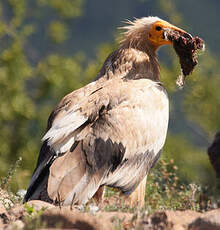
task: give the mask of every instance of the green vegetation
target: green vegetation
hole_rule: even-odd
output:
[[[145,207],[140,210],[136,207],[132,208],[124,204],[122,196],[120,199],[119,194],[116,190],[111,188],[107,188],[105,194],[106,200],[110,200],[113,202],[110,204],[106,204],[104,208],[105,211],[116,211],[134,213],[146,211],[151,214],[157,211],[170,210],[189,210],[203,212],[215,208],[219,206],[220,195],[213,187],[213,189],[203,186],[202,188],[201,184],[191,183],[184,182],[178,175],[182,175],[179,173],[180,169],[175,163],[174,159],[170,159],[170,160],[162,158],[158,163],[156,167],[152,170],[148,177],[148,181],[146,189]]]
[[[162,159],[158,164],[155,169],[153,169],[149,177],[149,183],[147,187],[146,201],[146,205],[147,209],[150,213],[159,210],[163,210],[167,209],[172,210],[184,210],[188,209],[196,211],[203,211],[203,207],[201,207],[200,202],[200,196],[202,192],[200,186],[194,183],[188,184],[182,182],[178,176],[177,173],[179,169],[174,163],[173,159],[166,161]]]
[[[0,2],[0,111],[0,155],[1,159],[0,166],[1,188],[9,187],[15,192],[20,188],[26,188],[35,165],[40,147],[40,140],[45,130],[47,117],[54,106],[64,95],[84,85],[93,79],[98,71],[107,55],[116,47],[116,42],[100,44],[100,38],[106,41],[106,35],[110,31],[102,31],[95,37],[96,31],[92,31],[89,25],[82,27],[80,31],[75,30],[74,23],[79,17],[83,17],[83,13],[91,14],[86,5],[90,6],[91,2],[79,0],[75,1],[67,1],[52,0],[48,1],[44,0],[6,0]],[[220,102],[219,60],[219,56],[209,51],[199,57],[199,66],[193,74],[187,78],[187,83],[184,90],[180,91],[176,88],[175,79],[180,71],[178,60],[171,47],[163,48],[160,53],[161,61],[161,79],[170,94],[170,110],[171,114],[170,129],[163,155],[169,161],[173,158],[179,170],[175,170],[173,163],[168,164],[162,161],[153,172],[148,181],[147,193],[146,197],[148,208],[152,210],[169,207],[173,209],[181,209],[185,207],[195,210],[201,210],[201,205],[198,196],[204,193],[210,195],[215,193],[215,175],[210,165],[206,152],[208,143],[220,126],[219,112]],[[133,18],[129,11],[140,4],[153,9],[172,22],[192,31],[189,21],[185,22],[184,11],[181,16],[179,8],[180,1],[167,1],[165,6],[162,0],[154,1],[128,1],[126,10],[121,0],[118,6],[125,18]],[[78,50],[79,34],[85,37],[80,48]],[[116,26],[120,25],[120,20],[114,24],[114,31],[111,30],[111,36],[116,33]],[[20,166],[13,177],[14,172],[17,167],[15,162],[19,162]],[[118,21],[121,14],[116,10],[115,14]],[[203,207],[209,207],[209,197]],[[97,22],[97,12],[92,12]],[[206,7],[208,0],[201,6]],[[105,207],[109,210],[116,207]],[[87,41],[85,48],[83,42]],[[15,167],[9,169],[14,163]],[[100,16],[104,11],[100,10]],[[92,43],[96,37],[96,43]],[[96,50],[96,55],[92,54]]]
[[[24,206],[26,210],[26,215],[22,218],[24,218],[24,221],[25,225],[24,230],[32,230],[42,228],[46,228],[46,224],[42,221],[41,220],[41,216],[46,209],[43,208],[38,211],[36,210],[35,209],[33,205],[31,206],[30,206],[26,203]]]

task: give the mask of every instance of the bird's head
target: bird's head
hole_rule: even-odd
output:
[[[164,45],[172,44],[172,41],[168,39],[167,33],[172,31],[184,36],[192,36],[183,30],[157,17],[143,17],[145,18],[136,19],[133,21],[128,21],[128,25],[121,28],[126,30],[124,34],[124,39],[123,37],[122,43],[138,48],[145,47],[146,43],[152,47],[156,50],[161,46]]]

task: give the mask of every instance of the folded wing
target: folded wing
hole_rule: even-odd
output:
[[[47,191],[51,200],[62,200],[64,204],[77,203],[84,203],[93,196],[101,185],[107,185],[120,188],[126,194],[131,193],[145,176],[156,160],[164,144],[166,135],[168,120],[168,101],[167,96],[163,87],[152,81],[147,79],[126,81],[113,79],[99,85],[96,83],[92,83],[94,88],[84,97],[74,100],[74,94],[63,100],[63,106],[58,106],[58,112],[55,111],[51,122],[51,126],[43,138],[44,142],[53,150],[53,159],[48,165],[49,170],[47,182]],[[35,172],[37,176],[33,175],[34,181],[44,167],[41,164],[45,165],[45,161],[42,160]]]

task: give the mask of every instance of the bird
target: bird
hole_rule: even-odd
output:
[[[175,31],[181,34],[187,33],[183,30],[166,21],[154,16],[149,16],[129,21],[121,28],[124,30],[118,48],[107,57],[102,67],[92,82],[66,95],[58,104],[49,116],[46,132],[42,140],[42,145],[38,158],[37,163],[24,198],[24,202],[36,199],[54,203],[58,202],[63,205],[86,204],[92,197],[100,202],[103,198],[104,186],[108,186],[119,189],[129,205],[144,205],[145,190],[148,173],[154,166],[160,157],[166,139],[169,117],[169,102],[166,90],[160,80],[160,68],[157,56],[157,51],[161,46],[173,44],[166,36],[166,31]]]

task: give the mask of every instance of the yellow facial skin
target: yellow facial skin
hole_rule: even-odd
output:
[[[148,36],[148,40],[156,47],[160,47],[159,46],[172,44],[172,42],[166,39],[164,35],[164,32],[167,30],[174,30],[180,32],[182,34],[186,33],[185,31],[167,22],[163,21],[158,21],[151,25],[151,26],[149,30]]]

